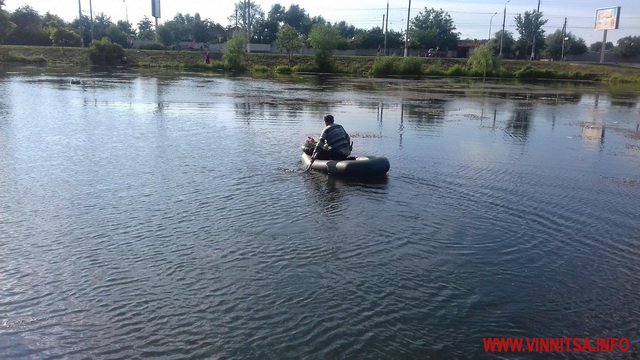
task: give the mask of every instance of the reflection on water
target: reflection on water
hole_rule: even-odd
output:
[[[44,75],[19,72],[0,76],[0,284],[0,353],[3,358],[317,358],[406,358],[463,359],[496,358],[483,352],[482,337],[635,337],[640,319],[639,270],[640,133],[638,92],[610,94],[594,85],[521,84],[516,82],[331,78],[255,79],[126,74],[114,76]],[[385,155],[391,161],[389,176],[374,180],[346,179],[300,170],[299,143],[321,132],[325,113],[331,113],[353,136],[355,155]],[[575,354],[557,353],[553,358],[574,358]],[[70,77],[83,79],[82,84],[70,84]]]

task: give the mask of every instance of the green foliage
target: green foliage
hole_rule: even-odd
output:
[[[432,64],[433,65],[428,66],[424,72],[425,75],[436,76],[441,76],[446,74],[446,72],[442,69],[442,65],[440,61],[438,61]]]
[[[602,41],[598,41],[594,43],[593,43],[589,46],[589,50],[593,52],[600,52],[602,47]],[[614,44],[611,42],[606,42],[605,46],[605,50],[611,50],[614,48]]]
[[[545,55],[546,56],[555,60],[562,60],[561,58],[563,54],[562,50],[563,42],[563,31],[559,29],[553,33],[548,35],[545,44],[546,44]],[[579,55],[584,54],[587,50],[587,46],[583,39],[578,38],[571,33],[567,33],[564,37],[564,55]]]
[[[332,56],[340,38],[338,32],[333,28],[327,25],[315,25],[312,29],[309,35],[309,41],[314,51],[314,58],[316,65],[320,71],[331,71],[333,68]]]
[[[476,74],[480,75],[484,77],[495,72],[500,66],[499,61],[496,56],[492,54],[491,44],[484,44],[476,49],[470,58],[468,59],[467,64],[471,71]]]
[[[246,37],[244,33],[240,32],[236,32],[230,40],[225,44],[223,54],[223,60],[227,69],[238,71],[243,71],[246,67],[245,63],[246,61]]]
[[[13,22],[10,21],[10,18],[7,12],[1,9],[0,10],[0,44],[4,43],[9,37],[11,33],[12,33],[16,26]]]
[[[262,65],[253,65],[251,69],[251,72],[254,73],[266,73],[270,72],[270,68],[268,66]]]
[[[548,21],[548,19],[543,19],[543,13],[535,10],[530,11],[525,11],[524,16],[522,14],[518,14],[515,18],[516,24],[516,28],[520,36],[516,45],[517,46],[520,58],[528,58],[532,49],[534,34],[536,39],[536,49],[540,49],[544,48],[544,29],[542,28]]]
[[[159,43],[151,43],[147,44],[141,44],[139,47],[140,50],[166,50],[167,48],[163,45]]]
[[[120,45],[123,47],[127,47],[128,41],[128,36],[125,32],[115,25],[112,24],[107,30],[105,34],[112,42]]]
[[[464,76],[468,75],[466,68],[461,65],[457,64],[448,69],[446,73],[447,75],[452,76]]]
[[[38,12],[28,5],[23,5],[10,14],[10,21],[16,26],[9,35],[6,43],[20,45],[33,45],[46,46],[51,44],[49,33],[44,27],[44,24],[42,18]]]
[[[153,28],[153,24],[149,18],[145,15],[142,20],[139,21],[137,25],[138,27],[138,35],[140,39],[145,40],[154,40],[155,38],[155,32]]]
[[[386,57],[388,56],[377,56],[371,70],[371,75],[378,77],[382,77],[391,75],[396,74],[401,58],[394,56]]]
[[[61,28],[56,28],[51,30],[50,37],[53,46],[70,46],[75,47],[80,46],[80,36],[75,32],[67,29]]]
[[[444,50],[455,49],[459,36],[453,21],[449,13],[441,9],[437,10],[433,8],[426,8],[411,20],[410,39],[413,47],[426,49],[435,48],[439,48]]]
[[[285,49],[288,54],[288,63],[291,67],[291,61],[293,52],[300,49],[305,45],[300,35],[294,28],[285,23],[277,34],[277,42],[280,49]]]
[[[492,46],[495,55],[500,55],[501,38],[502,40],[502,58],[513,58],[513,50],[515,46],[515,41],[512,32],[505,29],[504,36],[501,29],[500,31],[496,32],[490,42],[491,47]]]
[[[292,71],[296,73],[313,72],[317,72],[317,68],[315,66],[307,64],[301,64],[294,66],[292,69]]]
[[[47,60],[41,56],[25,56],[21,54],[17,54],[13,52],[9,52],[8,54],[4,55],[0,55],[0,61],[20,63],[24,64],[45,65],[47,64]]]
[[[103,66],[114,66],[120,63],[124,55],[124,50],[120,45],[112,43],[109,39],[105,37],[100,40],[95,40],[91,42],[89,49],[89,57],[92,64]]]
[[[376,59],[372,67],[371,72],[372,76],[381,77],[392,75],[408,75],[419,76],[423,74],[423,70],[422,69],[423,63],[420,58],[412,57],[402,58],[394,56],[387,57],[383,56],[376,57]]]
[[[275,68],[275,72],[277,73],[284,74],[289,74],[292,72],[292,68],[288,66],[284,65],[279,65]]]
[[[615,54],[622,57],[632,57],[640,55],[640,36],[627,36],[618,40],[617,45],[614,50]]]

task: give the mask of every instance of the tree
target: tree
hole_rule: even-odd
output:
[[[589,50],[593,52],[600,52],[602,47],[602,41],[598,41],[594,43],[593,43],[589,46]],[[605,46],[605,50],[611,50],[614,48],[614,44],[611,42],[606,42]]]
[[[274,4],[268,14],[267,17],[268,20],[280,23],[285,21],[285,14],[286,10],[284,7],[279,4]]]
[[[500,54],[500,42],[502,38],[502,54],[503,58],[511,58],[512,56],[515,41],[513,37],[513,33],[505,30],[503,37],[501,29],[500,31],[496,32],[490,42],[492,45],[493,50],[496,55]]]
[[[291,60],[293,52],[300,49],[305,45],[300,35],[294,28],[285,23],[277,34],[277,42],[280,49],[285,49],[288,54],[288,63],[291,67]]]
[[[264,17],[264,13],[259,5],[250,0],[247,5],[246,1],[241,0],[235,3],[234,13],[228,17],[229,22],[235,25],[235,24],[246,33],[251,29],[256,22]]]
[[[50,37],[53,46],[59,46],[63,47],[67,46],[80,46],[80,36],[75,32],[71,30],[63,28],[55,28],[51,30]]]
[[[149,18],[145,15],[142,20],[139,21],[137,25],[138,25],[138,35],[140,39],[145,40],[154,40],[155,38],[155,32],[153,26],[153,24]]]
[[[442,9],[438,10],[431,8],[426,8],[410,21],[411,26],[409,30],[409,38],[413,47],[429,49],[438,47],[445,50],[456,48],[459,37],[459,33],[455,32],[456,28],[450,15]]]
[[[260,19],[254,26],[252,32],[252,41],[258,43],[269,44],[277,40],[277,36],[280,26],[278,22],[273,20],[267,19]]]
[[[315,25],[311,30],[309,37],[309,42],[314,50],[314,56],[317,67],[321,71],[327,71],[333,69],[332,56],[333,52],[338,44],[340,37],[337,31],[333,28],[327,25]]]
[[[91,22],[88,16],[84,15],[79,19],[77,18],[72,21],[71,26],[75,29],[79,29],[81,38],[84,44],[89,44],[91,41]]]
[[[95,65],[106,66],[110,66],[117,65],[121,60],[124,54],[124,50],[120,45],[111,43],[107,38],[104,38],[100,40],[95,40],[91,42],[89,50],[89,56],[91,63]]]
[[[127,21],[118,20],[116,24],[116,27],[128,36],[134,36],[136,35],[136,31],[131,23]]]
[[[545,52],[546,56],[555,60],[562,60],[563,33],[560,28],[553,33],[548,35],[545,42],[546,46]],[[564,55],[579,55],[584,53],[588,50],[583,39],[577,38],[571,33],[566,33],[564,43]]]
[[[223,60],[227,69],[243,71],[245,67],[246,55],[245,51],[246,47],[246,35],[241,32],[235,32],[233,36],[230,40],[226,42],[223,52]]]
[[[284,22],[292,27],[303,35],[307,37],[310,33],[312,25],[312,21],[306,11],[298,5],[290,5],[286,12],[284,14]]]
[[[10,16],[10,21],[15,24],[15,28],[11,33],[7,42],[11,44],[30,45],[41,45],[43,46],[51,44],[48,31],[44,29],[44,24],[42,18],[37,11],[27,5],[24,5],[15,10]]]
[[[516,45],[519,58],[526,58],[531,53],[531,49],[533,45],[533,38],[535,34],[536,48],[540,49],[544,48],[544,31],[542,28],[548,21],[548,19],[543,19],[543,13],[535,10],[530,11],[525,11],[524,16],[522,14],[518,14],[515,18],[517,31],[520,35]]]
[[[0,44],[4,43],[9,37],[11,33],[12,33],[16,26],[13,22],[11,22],[9,14],[5,10],[0,9]]]
[[[614,50],[615,54],[622,57],[632,57],[640,55],[640,36],[628,36],[621,38],[617,41],[617,45]]]
[[[107,32],[110,27],[114,25],[109,16],[103,13],[99,13],[94,17],[93,26],[93,39],[102,39],[103,37],[108,36]]]
[[[111,40],[112,43],[117,44],[123,47],[127,47],[128,41],[128,35],[117,26],[112,24],[106,31],[105,33],[107,38]]]
[[[473,71],[477,73],[481,73],[483,77],[486,77],[487,73],[494,72],[500,67],[498,59],[494,54],[492,49],[491,44],[487,43],[477,48],[469,59],[468,58],[467,64],[471,69]]]

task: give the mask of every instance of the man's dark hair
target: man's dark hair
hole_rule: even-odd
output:
[[[328,125],[333,124],[334,122],[334,117],[331,115],[326,115],[324,118],[325,123]]]

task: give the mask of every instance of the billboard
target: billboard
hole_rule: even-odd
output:
[[[152,16],[156,18],[161,18],[160,5],[160,0],[151,0],[152,10]]]
[[[620,10],[622,8],[618,7],[605,8],[596,10],[595,30],[611,30],[618,29],[619,24]]]

